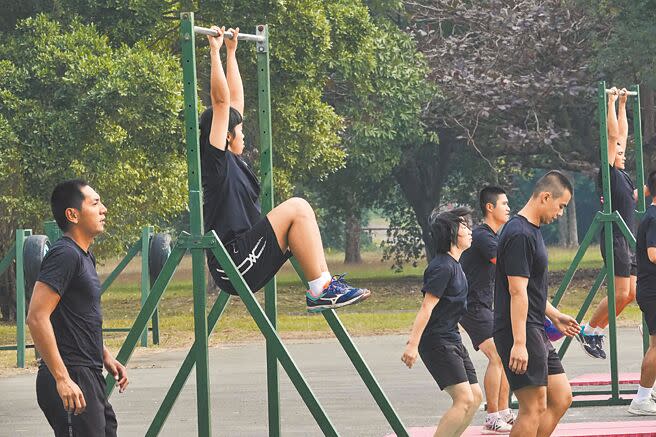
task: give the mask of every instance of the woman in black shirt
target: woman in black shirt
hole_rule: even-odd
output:
[[[210,90],[212,105],[202,114],[200,123],[201,169],[204,199],[205,232],[216,231],[241,274],[252,291],[257,291],[269,281],[292,254],[297,258],[310,287],[306,294],[307,309],[312,313],[360,302],[370,296],[370,290],[349,286],[341,276],[331,276],[324,256],[321,238],[313,208],[302,198],[291,198],[280,204],[265,216],[262,216],[259,202],[260,186],[255,174],[241,157],[244,147],[242,126],[244,106],[244,93],[236,57],[239,29],[229,29],[234,37],[225,39],[227,55],[226,70],[224,74],[219,51],[224,42],[224,28],[213,27],[218,36],[208,36],[210,46],[211,64]],[[212,253],[208,251],[208,267],[217,286],[232,294],[237,294],[224,271]]]

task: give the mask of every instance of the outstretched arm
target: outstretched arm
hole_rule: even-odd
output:
[[[615,108],[615,103],[618,97],[618,91],[614,86],[608,96],[607,124],[608,142],[608,161],[612,167],[617,153],[617,144],[619,140],[619,130],[617,114]]]
[[[618,137],[617,141],[626,149],[628,134],[628,124],[626,112],[627,92],[629,92],[625,89],[623,89],[619,92],[618,125]]]
[[[220,57],[220,49],[223,43],[223,33],[226,29],[212,26],[212,30],[217,31],[218,36],[208,36],[210,47],[211,66],[210,85],[210,92],[213,111],[212,123],[209,138],[211,145],[221,150],[225,150],[227,138],[229,117],[230,99],[230,93]]]
[[[226,39],[225,43],[227,51],[227,79],[230,92],[230,105],[234,108],[243,116],[244,110],[244,95],[243,86],[239,70],[236,54],[238,40],[239,28],[229,29],[229,30],[233,35],[233,39]]]

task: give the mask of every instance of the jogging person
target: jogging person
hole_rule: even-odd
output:
[[[431,234],[437,253],[425,270],[422,291],[424,298],[420,309],[413,324],[409,340],[401,359],[411,369],[419,355],[441,390],[445,390],[453,400],[452,406],[444,414],[438,424],[435,436],[442,437],[456,437],[461,435],[471,422],[482,400],[482,393],[478,384],[474,367],[462,342],[458,328],[458,322],[467,309],[467,280],[459,262],[461,255],[471,244],[471,231],[468,224],[469,209],[458,208],[453,210],[434,215],[431,219]]]
[[[637,282],[637,294],[636,299],[645,319],[649,332],[650,338],[649,347],[644,356],[642,363],[640,381],[636,397],[631,402],[628,412],[637,415],[656,415],[656,393],[653,388],[656,381],[656,196],[652,196],[652,203],[646,210],[638,229],[636,236]],[[656,194],[656,171],[652,171],[647,178],[647,186],[650,194]]]
[[[474,349],[482,351],[488,359],[488,363],[483,382],[487,406],[487,414],[483,428],[483,434],[508,434],[514,421],[514,415],[508,404],[509,398],[509,388],[502,364],[493,340],[493,319],[494,281],[497,250],[498,231],[508,221],[510,213],[507,195],[501,187],[487,186],[479,193],[479,204],[484,217],[483,223],[472,230],[472,246],[463,253],[460,262],[468,281],[467,311],[459,322],[471,339]]]
[[[634,236],[636,228],[635,215],[637,194],[636,187],[629,175],[625,172],[626,152],[628,133],[628,125],[626,113],[627,90],[612,88],[608,98],[607,124],[608,136],[608,157],[610,174],[611,202],[612,210],[618,212]],[[613,223],[613,248],[616,316],[620,314],[626,306],[636,298],[636,272],[637,268],[635,254],[617,225]],[[582,326],[582,330],[576,337],[586,353],[591,357],[605,359],[606,353],[603,348],[603,335],[604,329],[608,324],[609,313],[608,306],[608,298],[604,297],[597,306],[590,321]],[[605,262],[606,260],[604,232],[602,228],[600,249]],[[619,95],[618,113],[616,114],[615,105]]]
[[[510,433],[511,437],[549,437],[559,421],[571,404],[572,397],[571,388],[559,358],[545,332],[544,324],[546,315],[560,331],[572,337],[580,330],[575,319],[558,311],[547,301],[548,283],[548,255],[540,229],[541,225],[551,223],[562,215],[573,193],[573,189],[568,179],[561,172],[551,171],[538,180],[526,205],[504,227],[499,236],[495,282],[494,321],[494,341],[503,364],[510,387],[518,399],[519,413]]]
[[[88,437],[115,437],[117,433],[117,422],[115,414],[105,395],[105,380],[102,373],[103,366],[117,381],[121,393],[128,385],[127,371],[104,346],[102,337],[101,286],[96,270],[96,259],[89,249],[95,237],[104,231],[106,209],[96,192],[82,180],[69,180],[56,185],[51,198],[52,213],[64,236],[53,245],[44,258],[30,304],[27,321],[35,346],[42,358],[36,380],[37,401],[57,437],[83,436]]]
[[[325,259],[321,238],[313,208],[302,198],[289,198],[263,217],[260,207],[260,185],[254,173],[240,156],[245,148],[242,127],[244,104],[244,94],[236,56],[239,28],[229,30],[235,36],[225,40],[227,54],[225,75],[220,58],[220,49],[224,42],[224,28],[212,27],[219,36],[208,36],[211,59],[211,74],[210,81],[212,105],[200,117],[200,138],[205,232],[215,230],[251,290],[255,292],[264,286],[293,254],[298,260],[305,276],[309,281],[309,289],[306,294],[307,310],[313,312],[353,304],[368,298],[371,291],[350,286],[341,276],[331,276]],[[208,267],[217,286],[230,294],[237,294],[224,271],[212,253],[208,251]]]

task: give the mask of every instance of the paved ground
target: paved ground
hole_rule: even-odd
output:
[[[339,344],[334,340],[288,343],[289,350],[341,435],[346,436],[383,436],[391,431]],[[260,343],[213,348],[210,353],[212,390],[213,436],[265,436],[267,432],[264,345]],[[404,367],[400,359],[406,336],[356,337],[356,343],[406,426],[433,426],[450,403],[447,395],[440,392],[421,362],[411,370]],[[128,393],[113,395],[112,401],[119,419],[119,437],[143,436],[187,351],[154,351],[136,358],[129,364],[131,383]],[[52,435],[36,403],[34,388],[35,374],[23,374],[0,379],[0,436],[45,436]],[[281,371],[281,417],[283,436],[320,436],[321,432],[288,379]],[[179,437],[196,435],[195,380],[192,374],[160,435]],[[639,372],[641,353],[640,338],[637,330],[627,328],[620,331],[620,370],[624,372]],[[626,407],[571,408],[564,420],[570,422],[625,420],[637,420],[626,413]],[[570,377],[591,372],[608,372],[609,363],[584,357],[578,345],[574,344],[563,362]],[[483,376],[485,360],[482,354],[474,352],[467,342],[479,376]],[[484,415],[482,411],[476,415],[475,423],[480,423]]]

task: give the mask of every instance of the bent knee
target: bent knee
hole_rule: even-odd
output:
[[[305,199],[298,197],[293,197],[285,201],[289,203],[294,210],[297,216],[309,216],[314,217],[314,212],[311,206]]]

